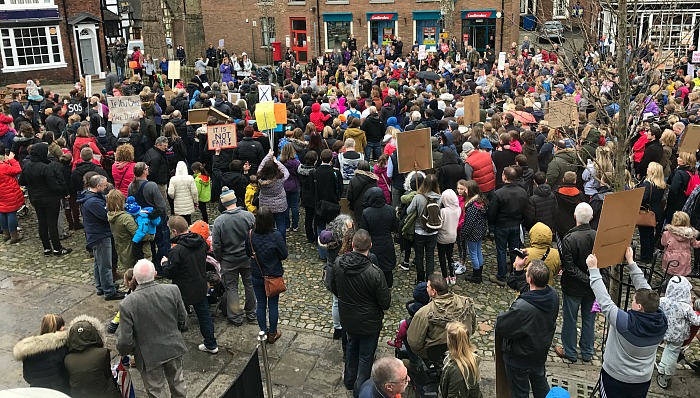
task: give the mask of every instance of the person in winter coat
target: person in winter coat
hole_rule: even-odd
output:
[[[372,239],[371,253],[376,255],[377,261],[376,265],[383,271],[386,282],[388,288],[393,288],[393,272],[396,262],[396,257],[392,235],[398,228],[399,223],[394,210],[387,203],[383,191],[377,187],[369,187],[363,197],[361,207],[359,202],[354,206],[363,208],[358,223],[360,228],[368,231]]]
[[[452,256],[457,236],[459,220],[462,212],[457,195],[453,189],[448,189],[442,192],[441,197],[442,208],[440,210],[440,214],[442,218],[442,225],[437,234],[437,245],[438,255],[442,276],[447,279],[448,285],[456,285],[456,279],[452,261]]]
[[[670,223],[674,212],[683,210],[685,204],[689,197],[686,193],[692,176],[697,174],[696,165],[696,158],[695,154],[687,152],[680,152],[678,158],[678,168],[673,172],[669,178],[670,183],[666,209],[666,223]],[[694,215],[689,213],[691,217]]]
[[[495,168],[496,188],[501,188],[504,184],[502,177],[503,170],[508,167],[515,165],[515,158],[519,153],[514,151],[513,143],[511,143],[512,139],[511,135],[507,133],[502,133],[500,136],[500,145],[499,150],[494,151],[492,157]],[[506,145],[509,149],[505,149]]]
[[[309,177],[312,170],[315,170],[318,158],[318,154],[314,151],[308,151],[304,158],[304,163],[299,166],[297,170],[297,174],[300,180],[301,192],[301,206],[304,207],[305,221],[304,227],[307,241],[309,243],[315,243],[317,238],[315,230],[313,226],[313,222],[316,203],[314,197],[314,193],[312,189],[312,182]]]
[[[61,316],[53,314],[46,314],[42,320],[39,335],[24,338],[14,346],[13,353],[15,360],[22,361],[23,378],[32,388],[44,388],[59,391],[65,394],[70,394],[70,383],[64,360],[69,351],[68,346],[68,333],[65,329],[65,322]]]
[[[244,128],[244,138],[239,142],[237,147],[233,150],[233,158],[239,160],[244,164],[248,162],[252,170],[257,170],[262,161],[265,156],[262,144],[253,138],[255,131],[253,127],[249,125]]]
[[[275,221],[276,227],[286,242],[286,232],[288,219],[286,216],[288,208],[286,198],[286,193],[284,188],[284,184],[290,176],[290,174],[286,167],[275,158],[273,150],[271,149],[258,168],[257,176],[259,189],[259,207],[266,206],[273,212]]]
[[[193,176],[198,194],[198,206],[202,216],[202,220],[208,225],[209,219],[207,209],[207,205],[211,200],[212,193],[211,192],[211,180],[205,167],[199,162],[192,163]]]
[[[277,329],[278,323],[278,310],[279,294],[267,298],[264,281],[264,277],[281,277],[285,274],[282,262],[288,257],[288,251],[282,231],[275,230],[275,221],[272,211],[264,205],[257,209],[253,229],[249,231],[245,241],[246,254],[250,257],[251,278],[257,302],[256,311],[257,319],[260,330],[267,333],[267,342],[271,344],[278,340],[282,333]]]
[[[464,324],[453,321],[446,325],[448,355],[445,359],[440,382],[440,393],[443,398],[482,398],[482,393],[480,387],[479,357],[475,354],[476,348],[470,341],[470,336]]]
[[[249,182],[249,178],[248,173],[251,167],[250,163],[243,163],[239,160],[233,160],[228,164],[224,164],[224,156],[221,156],[221,152],[217,148],[213,161],[212,173],[213,177],[212,196],[220,195],[221,187],[224,186],[230,187],[236,194],[237,200],[237,206],[245,208],[245,200],[246,188]],[[220,212],[225,210],[219,201],[218,207]]]
[[[80,151],[80,157],[78,162],[74,163],[74,167],[71,174],[70,189],[71,194],[78,196],[78,193],[84,191],[84,177],[88,172],[93,172],[107,177],[106,171],[99,165],[94,163],[93,159],[94,159],[92,148],[86,147]]]
[[[554,230],[555,224],[555,216],[558,210],[556,197],[551,188],[546,182],[546,175],[542,172],[535,173],[533,180],[534,184],[533,193],[528,200],[524,216],[523,224],[528,230],[538,222],[542,222],[552,230]]]
[[[646,131],[647,142],[644,148],[644,154],[638,164],[636,165],[635,170],[636,176],[639,181],[646,177],[647,169],[651,162],[661,163],[663,156],[663,148],[660,140],[662,133],[661,129],[657,126],[653,126]]]
[[[591,160],[596,159],[596,151],[599,146],[600,138],[600,132],[596,128],[591,125],[587,125],[582,134],[584,137],[583,141],[579,150],[579,152],[581,159],[581,164],[587,164],[589,159]]]
[[[48,158],[48,144],[44,143],[33,144],[29,163],[23,169],[18,181],[20,185],[28,188],[30,201],[37,214],[38,226],[38,231],[44,251],[44,256],[55,255],[60,256],[70,253],[72,249],[62,247],[58,232],[58,214],[60,210],[60,200],[66,193],[62,187],[65,183],[61,174],[54,171]]]
[[[381,155],[381,143],[384,136],[385,128],[382,127],[382,123],[377,111],[376,107],[373,106],[369,108],[369,114],[362,123],[361,128],[365,133],[367,143],[364,149],[365,160],[370,161],[371,156],[376,161]]]
[[[209,309],[209,302],[207,296],[208,286],[206,274],[206,260],[209,246],[202,236],[188,231],[189,224],[184,217],[172,216],[167,223],[172,235],[171,242],[173,246],[164,259],[162,264],[164,276],[172,280],[173,284],[178,286],[185,306],[192,306],[197,315],[199,326],[204,342],[198,346],[198,350],[212,354],[219,352],[211,316]]]
[[[126,197],[118,190],[112,190],[106,197],[107,216],[114,242],[118,260],[118,266],[125,270],[133,267],[138,259],[134,256],[133,241],[134,235],[137,233],[138,225],[134,218],[124,210]],[[143,258],[152,259],[151,254],[150,245],[143,245]]]
[[[188,169],[185,161],[180,161],[177,165],[175,176],[171,177],[168,187],[168,194],[174,203],[174,211],[176,215],[180,215],[187,221],[188,225],[192,223],[191,216],[199,202],[199,195],[194,178],[188,174]]]
[[[349,184],[346,197],[349,202],[349,207],[354,213],[354,219],[357,223],[362,218],[363,206],[365,202],[365,192],[372,187],[377,187],[378,176],[371,172],[369,163],[365,160],[360,160],[357,164],[357,168]]]
[[[68,347],[70,351],[65,357],[64,362],[69,375],[71,391],[71,397],[78,398],[91,398],[95,397],[120,398],[121,394],[112,375],[110,350],[104,346],[103,326],[99,320],[90,316],[82,315],[77,317],[72,321],[68,334]]]
[[[575,149],[566,147],[566,143],[562,140],[560,140],[555,142],[555,154],[552,160],[547,167],[546,180],[554,192],[557,190],[562,183],[565,171],[576,171],[578,162],[576,155]]]
[[[441,191],[449,189],[453,190],[453,191],[457,189],[457,181],[468,178],[465,172],[465,168],[461,163],[456,153],[451,150],[443,152],[442,164],[437,173],[438,181]]]
[[[661,244],[664,248],[662,264],[662,269],[670,275],[688,276],[692,271],[691,250],[700,248],[700,241],[697,240],[699,232],[690,226],[690,218],[686,212],[678,211],[674,213],[670,224],[667,224],[661,238]]]
[[[3,241],[10,241],[11,244],[17,243],[22,240],[17,228],[18,225],[16,212],[24,203],[24,195],[17,181],[17,177],[22,171],[20,165],[11,151],[9,155],[5,156],[5,146],[0,143],[0,226],[3,236]]]
[[[387,172],[387,167],[389,160],[389,155],[383,154],[378,160],[373,169],[374,174],[378,177],[377,182],[378,187],[381,188],[384,194],[388,205],[392,203],[391,199],[391,185],[392,179],[388,177]]]
[[[358,152],[364,155],[365,151],[365,146],[367,146],[367,139],[365,131],[360,129],[361,121],[359,118],[353,118],[348,127],[343,135],[343,140],[345,141],[349,138],[354,139],[355,143],[355,147]]]
[[[155,146],[149,149],[145,154],[142,161],[148,166],[148,180],[156,183],[157,184],[163,198],[167,202],[168,197],[167,190],[167,185],[171,177],[166,152],[168,145],[168,137],[161,136],[156,139]]]
[[[644,189],[644,193],[641,206],[650,210],[654,213],[654,218],[657,224],[663,219],[663,211],[662,200],[667,187],[663,175],[663,168],[658,162],[651,162],[648,166],[645,179],[636,187]],[[639,262],[651,262],[653,255],[654,247],[657,241],[657,227],[653,226],[649,227],[639,226],[640,244],[640,251]]]
[[[318,131],[320,134],[325,126],[325,122],[332,118],[330,114],[324,114],[321,110],[321,104],[317,103],[313,103],[311,107],[311,113],[309,116],[309,121],[315,125],[317,133]]]
[[[487,216],[488,206],[488,201],[481,191],[477,182],[473,180],[464,182],[465,191],[466,198],[464,206],[464,221],[460,230],[458,231],[460,240],[464,242],[471,260],[473,272],[469,281],[478,284],[482,282],[482,274],[484,262],[482,251],[482,242],[488,231],[488,220]]]
[[[437,237],[438,231],[428,231],[424,229],[421,220],[424,210],[429,203],[437,203],[439,206],[441,198],[437,178],[433,175],[427,175],[418,189],[417,193],[411,201],[406,211],[407,215],[415,214],[415,220],[413,234],[413,247],[416,251],[414,262],[417,270],[416,283],[425,281],[427,276],[431,275],[434,270],[434,253],[437,242]]]
[[[121,145],[117,147],[115,155],[115,162],[112,166],[112,176],[114,180],[114,187],[120,191],[125,197],[128,196],[128,187],[134,179],[134,174],[133,170],[135,165],[134,158],[134,148],[131,144],[127,144]]]
[[[555,231],[559,240],[569,232],[576,224],[573,214],[576,207],[579,203],[584,202],[584,198],[582,194],[576,186],[576,172],[568,171],[564,174],[563,183],[554,194],[557,202],[557,210],[554,216]]]
[[[297,232],[299,227],[299,202],[301,187],[301,181],[298,174],[298,169],[302,163],[297,158],[297,154],[292,143],[287,143],[282,148],[279,160],[289,172],[289,177],[283,184],[285,190],[287,205],[287,210],[285,213],[286,222],[288,227],[291,231]],[[291,210],[291,221],[289,216]]]
[[[83,147],[87,145],[92,149],[93,154],[101,156],[103,155],[96,142],[96,138],[90,134],[89,130],[85,127],[80,126],[77,131],[75,141],[72,148],[73,164],[74,169],[81,158],[80,154]],[[97,161],[98,166],[100,161]]]
[[[150,217],[153,211],[153,207],[147,207],[141,208],[138,204],[133,196],[129,196],[126,201],[124,208],[127,213],[133,217],[136,222],[138,227],[132,238],[133,243],[139,243],[143,241],[152,241],[156,232],[157,227],[161,224],[161,217],[151,218]]]
[[[471,175],[467,175],[468,178],[477,182],[482,193],[487,194],[495,190],[496,185],[495,172],[496,169],[490,154],[481,150],[476,150],[471,142],[465,142],[462,146],[464,162],[470,166],[472,171]]]
[[[529,235],[530,247],[523,250],[527,253],[526,267],[534,260],[540,259],[550,269],[550,276],[548,284],[552,286],[561,269],[561,260],[559,252],[552,244],[553,232],[549,227],[541,222],[537,222],[529,231]]]
[[[219,67],[220,72],[221,76],[222,82],[226,84],[229,82],[233,81],[233,77],[232,75],[234,71],[234,69],[230,61],[229,57],[224,57],[222,63]]]
[[[660,307],[667,319],[668,327],[664,336],[665,346],[658,367],[657,383],[660,387],[667,388],[671,386],[672,377],[676,372],[676,366],[683,343],[691,337],[690,326],[700,326],[700,314],[695,311],[700,310],[700,300],[696,300],[694,304],[691,297],[692,285],[684,276],[673,276],[668,282],[665,296],[660,301]]]

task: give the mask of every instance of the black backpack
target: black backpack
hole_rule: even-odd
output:
[[[423,195],[426,199],[427,203],[420,217],[421,226],[423,230],[430,233],[437,232],[442,226],[443,220],[442,216],[440,212],[440,205],[437,199],[431,199],[430,197]]]

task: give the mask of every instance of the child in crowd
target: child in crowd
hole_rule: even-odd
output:
[[[468,251],[466,241],[462,240],[459,232],[461,229],[464,222],[465,210],[465,206],[467,199],[467,180],[462,179],[457,182],[457,195],[460,211],[460,216],[457,228],[458,233],[457,240],[459,260],[454,263],[455,275],[463,275],[466,271],[466,267],[465,265],[467,261]]]
[[[129,214],[134,217],[138,227],[132,239],[135,244],[133,246],[133,254],[135,258],[140,259],[144,258],[143,251],[143,244],[154,239],[156,231],[156,227],[160,224],[161,219],[158,217],[150,220],[149,215],[154,210],[150,207],[142,208],[137,204],[135,198],[132,196],[128,196],[125,206],[125,211]]]
[[[209,247],[208,251],[212,251],[212,238],[209,226],[206,222],[202,220],[195,221],[190,227],[189,231],[193,233],[199,234],[207,243]]]
[[[205,167],[199,162],[194,162],[191,167],[198,193],[198,207],[202,215],[202,220],[206,223],[210,222],[209,221],[207,209],[207,205],[211,200],[211,180]]]
[[[387,341],[387,345],[397,348],[401,348],[406,337],[408,328],[413,317],[418,310],[429,303],[430,297],[427,291],[427,282],[420,282],[415,287],[413,293],[413,300],[411,300],[406,303],[406,308],[409,314],[409,317],[400,321],[399,326],[394,339]]]
[[[690,218],[687,213],[680,211],[676,211],[672,217],[671,224],[667,224],[661,238],[661,243],[664,248],[664,253],[662,263],[662,269],[670,275],[675,275],[686,276],[691,273],[692,266],[691,255],[692,248],[700,248],[700,241],[697,240],[699,232],[690,226]]]
[[[466,183],[468,200],[465,204],[465,220],[459,233],[461,240],[466,241],[467,248],[472,262],[473,273],[469,281],[478,284],[482,282],[482,274],[484,262],[482,251],[482,242],[488,231],[488,223],[487,218],[488,202],[475,181],[471,180]]]
[[[661,300],[660,307],[666,316],[668,327],[664,337],[666,344],[658,366],[657,384],[664,389],[670,387],[673,376],[676,370],[676,364],[684,341],[691,337],[691,325],[696,326],[700,325],[700,315],[694,311],[700,310],[700,300],[696,300],[693,307],[691,296],[692,285],[684,276],[673,276],[668,282],[665,296]]]
[[[447,281],[449,285],[456,285],[456,279],[452,263],[454,244],[457,239],[457,227],[461,214],[459,203],[456,193],[451,189],[446,189],[441,196],[441,202],[443,206],[440,210],[440,214],[442,218],[442,226],[439,230],[437,236],[437,246],[438,254],[442,275]]]
[[[257,176],[252,174],[249,178],[249,183],[246,188],[245,201],[245,205],[248,211],[255,214],[258,206],[258,189]]]
[[[373,170],[374,174],[378,176],[377,186],[381,188],[388,204],[391,204],[391,179],[387,175],[387,164],[390,156],[386,154],[382,154],[375,165]]]
[[[138,285],[138,283],[133,275],[133,268],[128,268],[124,274],[124,283],[128,290],[127,294],[129,294],[135,290]],[[118,311],[112,320],[109,324],[106,329],[108,333],[112,334],[116,333],[119,325],[120,319],[120,312]]]

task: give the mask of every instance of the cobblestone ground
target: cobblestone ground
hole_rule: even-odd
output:
[[[332,331],[331,308],[332,296],[325,288],[321,280],[323,265],[318,258],[316,247],[306,242],[304,232],[288,232],[289,258],[284,263],[288,291],[281,297],[279,306],[280,324],[328,336]],[[33,212],[19,221],[26,238],[19,244],[0,243],[0,269],[64,281],[93,284],[92,260],[85,248],[85,241],[82,231],[73,232],[72,236],[63,241],[65,246],[73,248],[73,253],[63,257],[44,257],[36,229],[36,219]],[[492,359],[494,350],[494,337],[493,328],[497,314],[508,308],[516,294],[511,290],[488,282],[488,277],[496,271],[495,248],[492,242],[484,241],[485,266],[484,283],[480,285],[471,284],[460,277],[453,291],[473,298],[477,309],[478,327],[473,340],[483,358]],[[407,315],[403,304],[411,298],[416,271],[402,271],[396,268],[392,293],[392,305],[386,315],[379,346],[386,346],[385,342],[394,337],[398,322]],[[601,347],[605,319],[599,314],[596,323],[596,352],[591,365],[580,366],[601,366]],[[692,359],[700,359],[700,350],[692,347],[687,356]],[[550,362],[562,363],[561,359],[551,349]],[[554,340],[555,345],[560,343],[559,327]],[[304,215],[302,210],[302,223]]]

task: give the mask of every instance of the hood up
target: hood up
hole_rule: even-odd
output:
[[[202,236],[196,233],[190,232],[174,237],[171,240],[172,244],[181,245],[188,248],[188,249],[195,250],[203,246],[207,246],[206,242]]]
[[[48,156],[48,144],[43,142],[32,145],[30,156],[30,160],[33,162],[39,162],[47,164],[50,163]]]
[[[541,222],[537,222],[529,231],[530,242],[533,247],[541,247],[548,248],[552,246],[552,230],[548,226]]]
[[[369,207],[380,208],[386,205],[386,199],[382,189],[378,187],[370,187],[366,192],[364,196],[364,202],[363,206],[366,208]]]
[[[30,336],[21,340],[14,346],[13,353],[15,360],[20,361],[32,356],[35,355],[56,350],[66,345],[68,341],[68,330],[51,333],[47,333],[42,335]]]
[[[178,176],[184,176],[188,175],[188,169],[187,165],[184,161],[180,161],[177,163],[175,175]]]
[[[86,315],[80,315],[72,321],[69,329],[68,344],[70,351],[83,351],[88,348],[95,347],[104,347],[104,337],[102,329],[103,329],[101,322],[97,318]]]
[[[447,189],[442,193],[441,197],[441,201],[442,205],[446,208],[459,208],[459,201],[456,193],[451,189]]]

